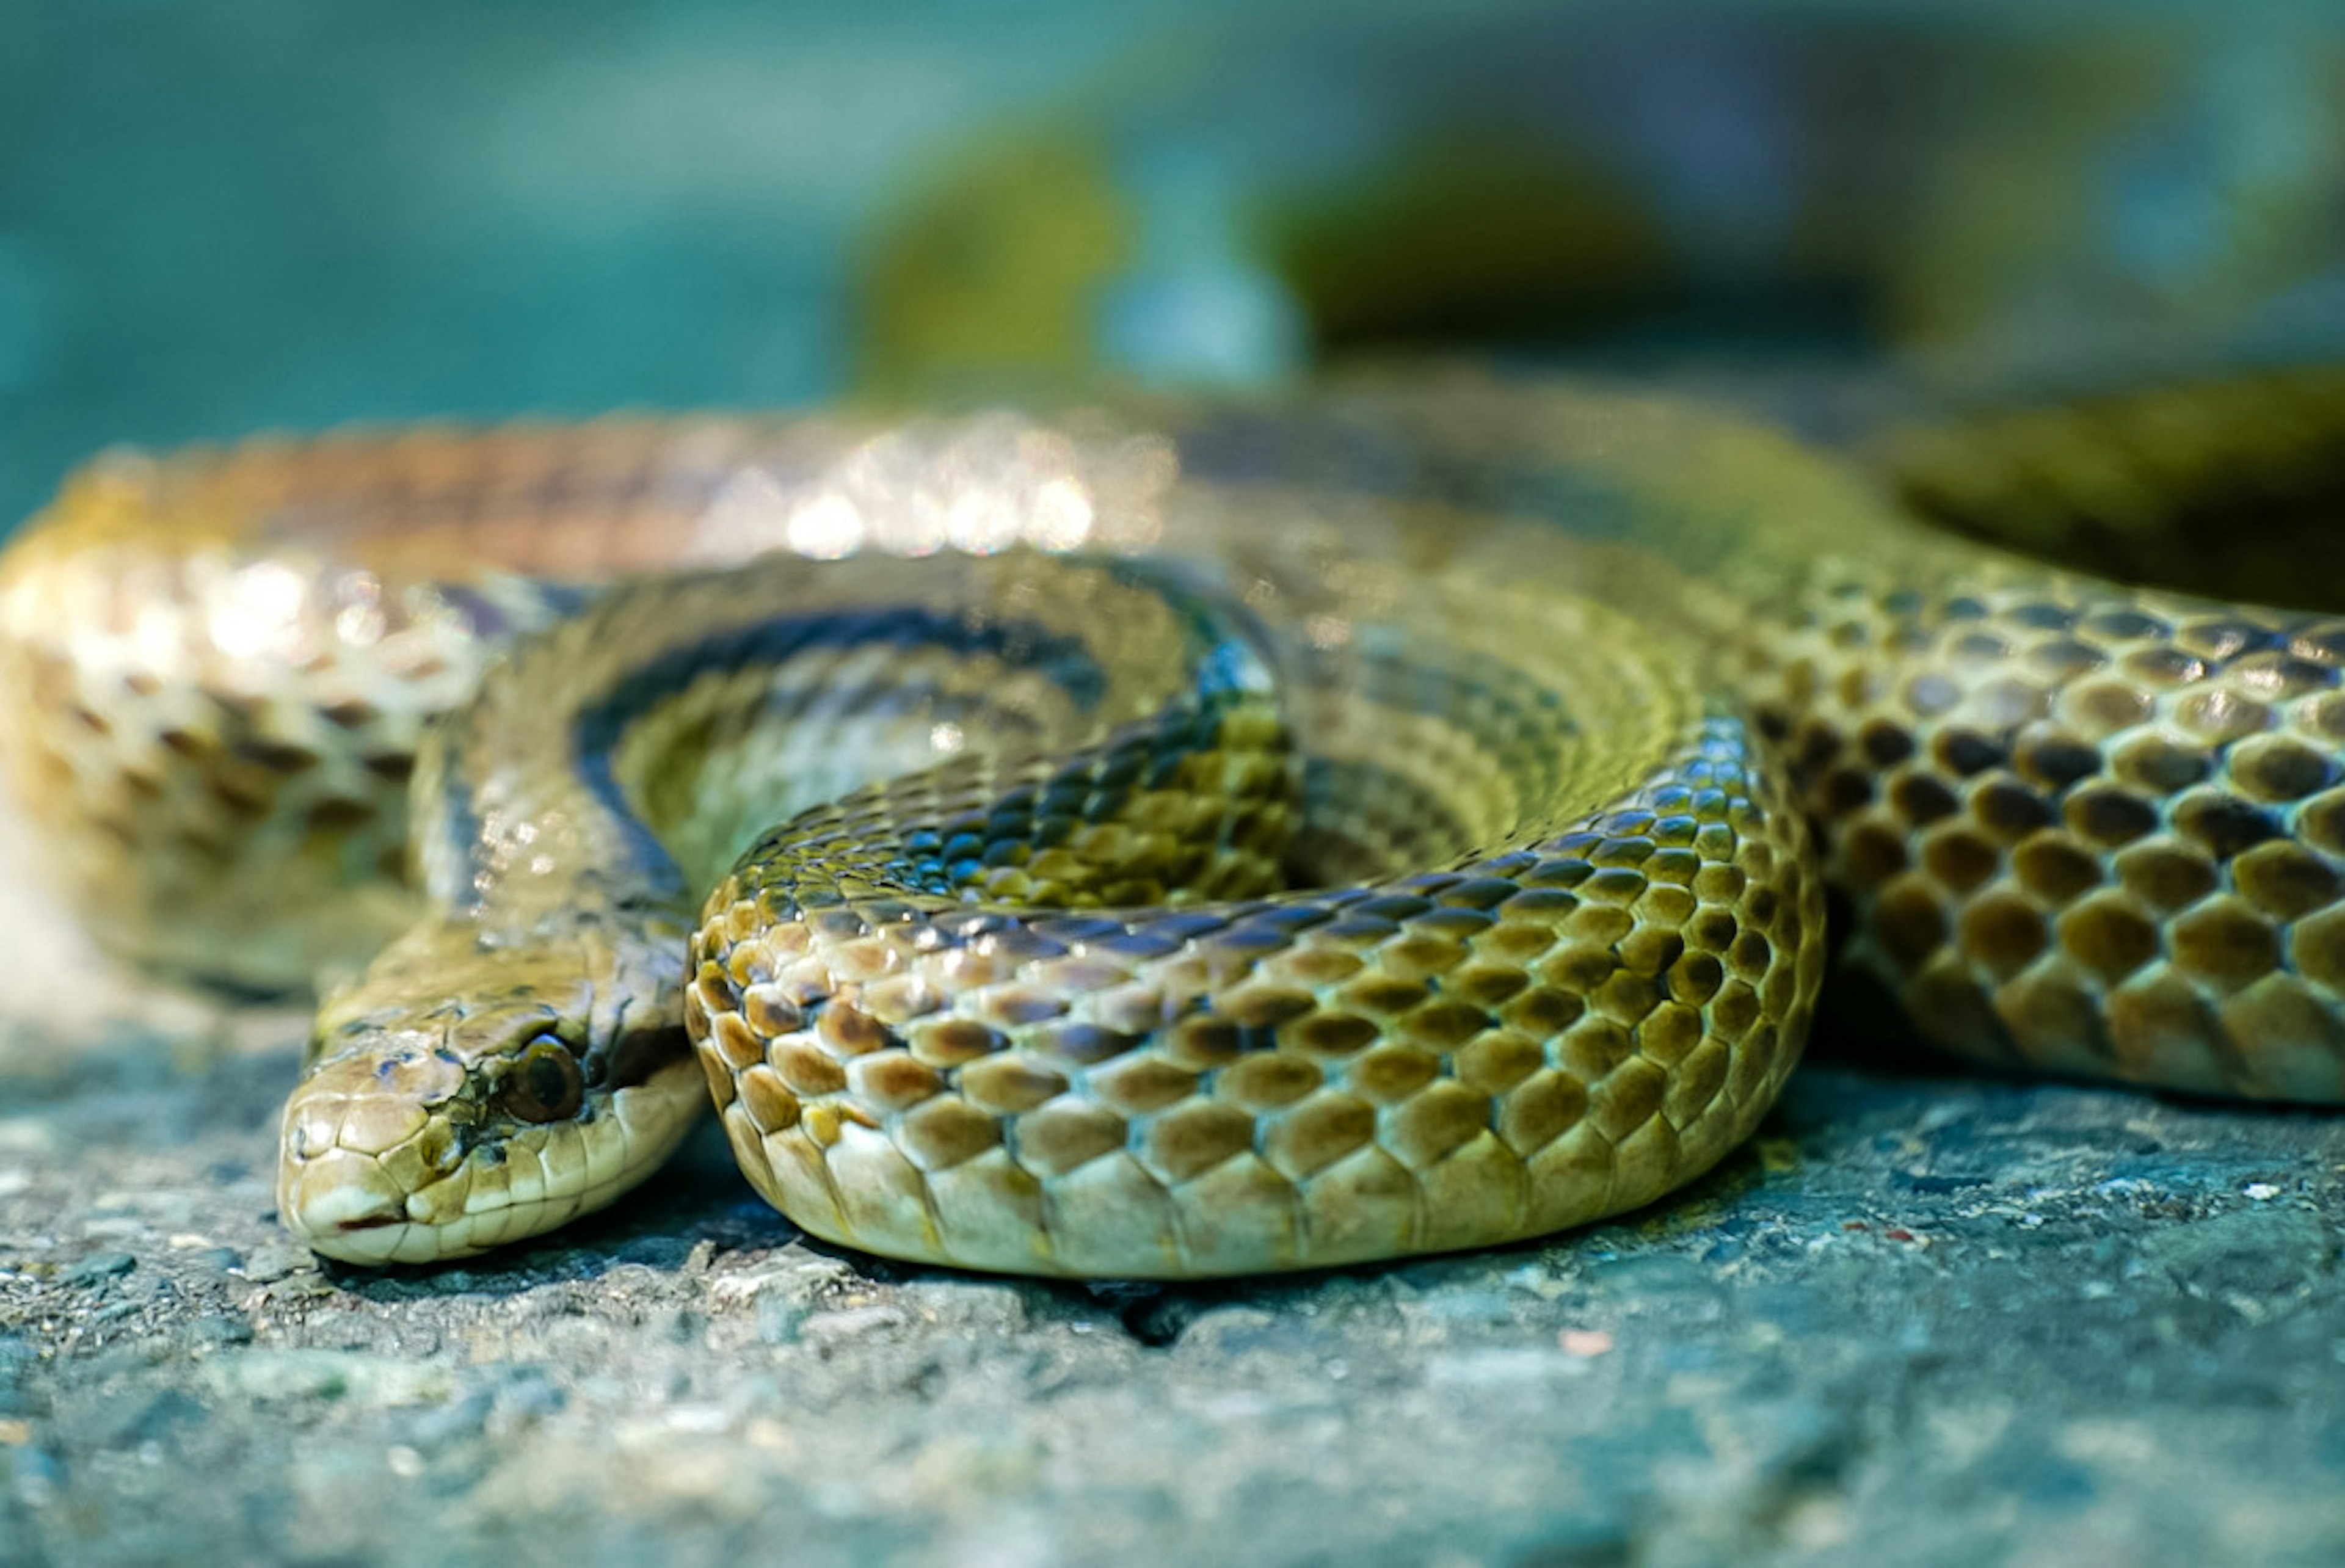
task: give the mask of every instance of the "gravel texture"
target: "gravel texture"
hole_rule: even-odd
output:
[[[1938,1074],[1926,1064],[1812,1063],[1755,1144],[1678,1202],[1542,1245],[1296,1279],[1188,1289],[1081,1289],[896,1266],[809,1243],[753,1198],[711,1136],[651,1189],[557,1239],[469,1266],[374,1274],[320,1265],[274,1227],[269,1183],[276,1106],[299,1051],[300,1015],[138,996],[21,885],[0,916],[0,1563],[299,1562],[1083,1563],[1102,1561],[1589,1565],[1764,1562],[2106,1563],[2345,1562],[2345,1307],[2338,1303],[2345,1120]]]

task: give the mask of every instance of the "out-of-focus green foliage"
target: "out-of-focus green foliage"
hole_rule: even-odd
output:
[[[936,394],[1104,373],[1164,382],[1272,382],[1336,351],[1437,339],[1576,357],[1653,341],[1831,354],[1979,384],[2094,369],[2116,380],[2227,359],[2335,352],[2345,332],[2345,15],[2322,5],[2157,0],[1754,0],[1643,4],[1293,0],[923,0],[862,9],[756,0],[159,4],[0,5],[0,515],[20,515],[68,462],[112,439],[164,441],[361,419],[805,400],[860,386]]]

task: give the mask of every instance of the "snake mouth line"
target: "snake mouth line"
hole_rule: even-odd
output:
[[[284,1224],[317,1251],[354,1264],[428,1263],[468,1256],[606,1205],[655,1170],[708,1104],[699,1064],[688,1055],[651,1067],[641,1083],[615,1090],[604,1099],[593,1124],[561,1123],[566,1137],[543,1138],[526,1147],[511,1141],[492,1162],[470,1154],[440,1178],[412,1187],[400,1179],[398,1151],[372,1154],[338,1146],[285,1163],[279,1173],[279,1210]],[[560,1210],[553,1222],[541,1217]]]

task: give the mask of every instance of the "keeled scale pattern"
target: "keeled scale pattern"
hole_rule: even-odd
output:
[[[553,582],[598,582],[679,549],[679,528],[715,487],[710,466],[753,430],[611,422],[555,431],[407,430],[387,437],[256,442],[157,458],[115,452],[80,470],[0,558],[0,764],[89,927],[117,951],[141,963],[264,990],[308,986],[321,966],[363,959],[412,916],[401,882],[409,778],[425,726],[472,693],[486,663],[513,634],[549,623],[575,602]]]
[[[415,912],[401,882],[409,776],[426,725],[472,695],[482,670],[507,642],[575,608],[582,589],[638,573],[737,561],[777,548],[818,556],[846,548],[828,526],[845,501],[880,495],[898,501],[870,548],[912,554],[950,543],[1058,542],[1065,513],[1044,503],[1076,483],[1143,521],[1158,465],[1146,450],[1097,451],[1000,415],[932,426],[806,415],[786,419],[692,417],[473,429],[415,427],[149,454],[113,451],[87,464],[0,553],[0,769],[53,862],[49,868],[95,934],[135,963],[259,989],[297,989],[371,955]],[[933,493],[906,497],[906,473],[930,481]]]
[[[1519,1186],[1520,1227],[1460,1221],[1463,1239],[1538,1229],[1629,1204],[1673,1140],[1680,1179],[1715,1158],[1702,1114],[1650,1113],[1639,1061],[1668,1067],[1683,1007],[1701,1015],[1700,1048],[1749,1021],[1739,981],[1767,1010],[1771,976],[1733,973],[1731,946],[1759,929],[1771,966],[1790,950],[1756,909],[1685,945],[1721,968],[1652,966],[1671,880],[1630,895],[1599,843],[1581,855],[1550,844],[1560,888],[1503,859],[1459,874],[1512,887],[1486,908],[1431,883],[1124,921],[1122,936],[1164,951],[1121,954],[1112,930],[937,912],[875,889],[843,892],[803,951],[754,955],[744,892],[701,938],[693,1006],[737,1144],[818,1158],[801,1217],[826,1234],[855,1235],[831,1179],[857,1159],[895,1183],[868,1244],[904,1229],[923,1256],[1128,1273],[1261,1266],[1448,1244],[1452,1174],[1534,1166],[1576,1179]],[[2069,1070],[2313,1100],[2340,1096],[2340,622],[2111,590],[1928,541],[1889,514],[1839,503],[1792,454],[1624,403],[1447,384],[1405,391],[1370,456],[1426,439],[1474,499],[1504,507],[1556,490],[1555,520],[1635,521],[1625,535],[1712,586],[1724,621],[1750,620],[1761,716],[1790,749],[1858,920],[1856,955],[1891,976],[1925,1030],[1971,1051]],[[988,430],[977,445],[1015,453],[1005,485],[984,464],[878,462],[888,443],[816,428],[798,447],[753,426],[681,425],[259,448],[94,470],[9,551],[0,590],[11,771],[86,870],[84,898],[120,945],[172,962],[175,934],[204,947],[374,867],[373,840],[334,819],[391,814],[417,709],[452,701],[490,627],[543,612],[440,592],[442,551],[563,577],[676,559],[726,554],[745,521],[811,554],[858,548],[835,527],[864,493],[923,503],[868,509],[935,542],[1015,543],[1022,519],[1063,548],[1070,518],[1101,519],[1100,544],[1153,541],[1172,448],[1152,439],[1113,443],[1147,483],[1101,488],[1074,444],[1043,431]],[[979,1017],[957,1063],[918,993],[892,1017],[845,995],[891,951],[913,972],[966,966],[970,994],[1112,956],[1106,995],[1137,984],[1156,1011]],[[1579,900],[1550,922],[1518,993],[1474,1001],[1494,936],[1449,934],[1454,965],[1414,976],[1423,995],[1379,1015],[1355,984],[1408,981],[1426,922],[1483,915],[1528,951],[1541,939],[1531,895],[1561,892]],[[1238,962],[1325,950],[1358,965],[1337,982],[1292,976],[1280,1011],[1193,1012],[1248,991]],[[809,987],[797,1025],[848,1078],[844,1091],[795,1085],[753,1048]],[[1193,1169],[1163,1117],[1222,1098],[1250,1118],[1251,1140]],[[906,1143],[903,1130],[929,1103],[1008,1108],[963,1158]],[[397,642],[413,652],[383,671],[387,730],[330,693],[345,661]],[[1326,1166],[1288,1155],[1324,1095],[1374,1109]],[[1396,531],[1420,592],[1444,583],[1462,537],[1457,520]],[[1053,1164],[1046,1108],[1112,1115],[1122,1142]],[[1457,1087],[1487,1090],[1485,1118],[1446,1151],[1409,1131]],[[939,1080],[898,1106],[855,1098],[854,1065],[909,1059]],[[1130,1259],[1061,1213],[1132,1215],[1158,1260]],[[1000,1193],[973,1212],[1041,1223],[990,1234],[939,1196],[964,1171]],[[1522,1097],[1559,1074],[1582,1096],[1543,1144]],[[1189,1075],[1178,1098],[1147,1104],[1115,1087],[1122,1060]],[[1674,623],[1687,620],[1639,566],[1614,582],[1613,598]],[[1025,1110],[981,1085],[1031,1062],[1049,1094]],[[1488,1021],[1461,1038],[1406,1032],[1441,1013],[1458,999]],[[1436,1060],[1416,1090],[1367,1065],[1395,1048]],[[1231,1218],[1193,1196],[1212,1180],[1266,1195]],[[1736,829],[1785,851],[1792,833],[1780,806]],[[1284,1103],[1248,1085],[1251,1074],[1294,1071],[1309,1087]],[[1349,1047],[1311,1033],[1328,1016],[1376,1027]],[[1829,558],[1863,534],[1874,569],[1836,575]],[[1382,1241],[1345,1239],[1339,1213],[1375,1213]],[[1314,1205],[1339,1171],[1374,1201]],[[1519,1081],[1487,1065],[1533,1037]],[[1643,827],[1596,825],[1634,855]],[[1528,1010],[1551,996],[1558,1017],[1538,1036]],[[354,765],[384,775],[381,791],[342,784]],[[239,956],[293,951],[233,939]],[[1585,481],[1619,467],[1626,491]],[[1733,1101],[1746,1126],[1765,1096]]]
[[[976,1268],[1134,1278],[1246,1272],[1482,1244],[1554,1229],[1645,1203],[1702,1171],[1749,1133],[1795,1061],[1822,970],[1822,886],[1803,866],[1801,824],[1762,781],[1741,725],[1720,719],[1643,790],[1565,834],[1379,886],[1098,916],[1017,913],[957,905],[909,886],[807,875],[807,837],[848,865],[908,865],[902,847],[935,826],[866,810],[862,842],[841,844],[837,817],[824,814],[755,850],[712,899],[695,946],[686,1012],[739,1163],[766,1198],[815,1234],[872,1250]]]
[[[2345,1098],[2345,620],[2117,590],[2085,580],[1973,567],[1929,592],[1883,592],[1864,577],[1824,578],[1782,664],[1762,683],[1771,725],[1789,741],[1809,808],[1822,827],[1830,877],[1856,912],[1852,956],[1890,980],[1920,1029],[1940,1043],[1993,1061],[2218,1093],[2315,1101]]]

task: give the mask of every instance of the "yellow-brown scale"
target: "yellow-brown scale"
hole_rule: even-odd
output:
[[[1741,693],[1792,766],[1799,800],[1819,830],[1827,880],[1851,902],[1848,959],[1885,978],[1915,1029],[1937,1044],[1998,1065],[2254,1098],[2335,1104],[2345,1091],[2345,617],[2123,587],[1932,533],[1896,515],[1847,511],[1819,491],[1782,490],[1791,471],[1751,452],[1741,471],[1770,474],[1771,516],[1743,530],[1718,528],[1734,465],[1629,460],[1640,491],[1682,498],[1676,511],[1640,520],[1639,541],[1699,578],[1739,591],[1718,676]],[[1962,502],[1941,488],[1935,510],[1991,509],[1987,498],[2063,496],[2064,517],[2090,518],[2091,476],[2126,471],[2125,560],[2147,566],[2213,529],[2227,482],[2252,521],[2281,496],[2313,512],[2338,467],[2323,449],[2345,440],[2345,379],[2317,370],[2168,394],[1940,431],[1896,452],[1895,479],[1910,492],[1944,480],[1966,452],[1976,471]],[[1416,418],[1484,416],[1477,440],[1502,460],[1468,472],[1469,501],[1537,446],[1512,409],[1469,396]],[[2300,598],[2317,602],[2334,551],[2321,530],[2299,530]],[[2157,512],[2152,474],[2173,469],[2176,514]],[[2154,439],[2180,430],[2191,438],[2161,453]]]
[[[1850,956],[1886,978],[1923,1031],[1938,1043],[1994,1062],[2212,1093],[2324,1103],[2345,1099],[2345,618],[2208,602],[1989,561],[1905,592],[1882,592],[1861,579],[1822,584],[1758,690],[1772,728],[1786,740],[1827,850],[1826,874],[1853,904]]]
[[[2337,609],[2339,568],[2335,524],[2345,490],[2345,367],[2315,364],[2191,384],[2110,391],[2056,403],[1995,409],[1889,430],[1871,440],[1869,454],[1901,502],[1942,525],[2104,577],[2180,588],[2208,598]]]
[[[1288,1269],[1488,1243],[1554,1229],[1648,1202],[1705,1170],[1749,1133],[1796,1060],[1822,967],[1821,885],[1805,869],[1802,825],[1766,785],[1738,723],[1719,719],[1639,791],[1569,830],[1429,873],[1338,891],[1058,917],[926,895],[909,870],[949,802],[888,792],[787,828],[754,850],[709,902],[685,1011],[742,1168],[768,1199],[815,1233],[874,1250],[980,1269],[1170,1278]],[[1193,760],[1243,796],[1266,780],[1225,744]],[[1223,865],[1198,865],[1203,892],[1223,892]],[[1142,794],[1127,804],[1143,827],[1157,802]],[[1192,768],[1181,798],[1212,794]]]
[[[76,475],[0,557],[0,769],[36,824],[50,874],[107,946],[142,965],[265,991],[309,986],[320,970],[362,961],[413,916],[403,881],[409,778],[428,723],[471,695],[490,659],[516,633],[545,626],[576,603],[575,587],[700,559],[737,560],[776,541],[744,516],[717,530],[694,526],[743,461],[777,442],[774,421],[619,422],[482,433],[431,430],[194,450],[162,460],[114,452]]]
[[[419,759],[414,817],[424,915],[321,1007],[301,1082],[288,1100],[278,1194],[284,1221],[319,1250],[364,1263],[459,1256],[545,1229],[606,1202],[652,1172],[707,1101],[683,1032],[683,953],[696,895],[757,824],[863,779],[914,773],[944,754],[957,759],[929,777],[990,799],[1031,764],[1130,725],[1179,742],[1183,696],[1233,702],[1268,676],[1213,611],[1128,567],[1016,552],[911,563],[879,555],[821,564],[784,558],[614,592],[515,652],[431,735]],[[1265,879],[1276,869],[1224,824],[1231,793],[1184,773],[1157,792],[1166,868],[1203,855]],[[1045,894],[1046,855],[1022,867],[990,866],[982,885],[1001,894]],[[1257,767],[1261,790],[1284,794],[1291,770],[1275,755]],[[1083,845],[1128,882],[1130,857],[1104,839]],[[939,732],[964,725],[968,735],[947,747]]]
[[[1232,1272],[1457,1246],[1586,1220],[1660,1196],[1744,1137],[1794,1061],[1819,976],[1822,886],[1846,897],[1851,957],[1885,976],[1927,1036],[1994,1061],[2212,1091],[2314,1101],[2345,1098],[2345,622],[2109,585],[1919,529],[1849,470],[1761,432],[1652,400],[1416,370],[1347,381],[1286,403],[912,420],[694,421],[360,439],[102,464],[0,560],[0,752],[85,907],[119,948],[163,966],[277,985],[378,935],[421,897],[430,917],[321,1016],[316,1074],[288,1107],[289,1222],[365,1220],[347,1256],[433,1257],[529,1235],[638,1180],[682,1128],[684,1061],[645,1045],[691,1028],[745,1171],[812,1229],[877,1249],[992,1268],[1092,1273]],[[1243,701],[1096,723],[947,611],[933,647],[668,670],[682,639],[863,589],[789,558],[976,552],[998,564],[878,563],[895,602],[935,606],[956,572],[995,571],[1002,615],[1043,625],[1135,692],[1164,683],[1162,617],[1088,565],[999,552],[1021,547],[1163,557],[1265,662]],[[2319,376],[1955,441],[1984,465],[1898,470],[1936,511],[2052,492],[2070,533],[2162,545],[2159,473],[2202,519],[2228,448],[2316,490],[2345,407]],[[944,765],[797,820],[725,881],[685,965],[682,931],[736,845],[818,795],[943,759]],[[454,703],[417,766],[415,895],[380,879],[417,735]],[[781,548],[774,566],[629,585],[569,620],[579,583]],[[475,676],[513,631],[529,638],[474,696]],[[1113,748],[1148,735],[1152,771],[1126,775]],[[633,1139],[580,1148],[597,1119]]]

